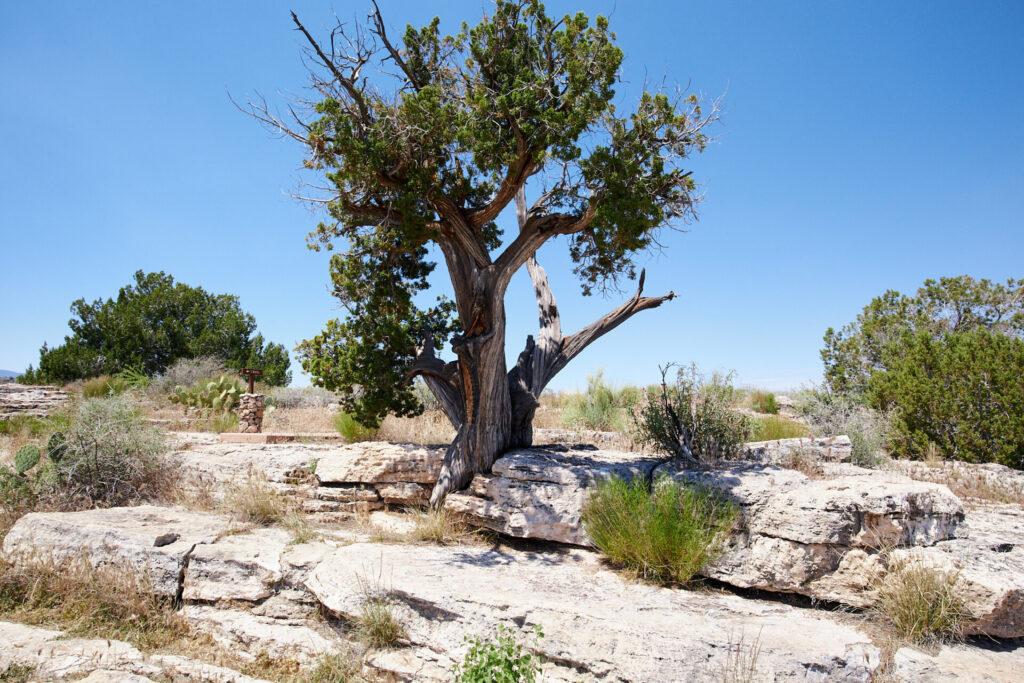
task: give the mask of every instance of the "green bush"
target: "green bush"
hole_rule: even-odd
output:
[[[765,414],[777,415],[779,411],[779,406],[773,393],[767,392],[760,390],[753,390],[750,395],[751,406],[754,411]]]
[[[378,427],[367,427],[361,424],[351,413],[341,412],[334,416],[334,424],[337,431],[345,439],[346,443],[353,443],[371,440],[376,433]]]
[[[731,374],[723,376],[716,373],[706,381],[698,372],[695,366],[679,369],[674,383],[670,386],[665,378],[671,364],[662,369],[663,381],[655,395],[649,395],[648,403],[635,415],[638,438],[645,443],[687,460],[725,458],[734,456],[753,431],[753,419],[732,409],[735,397]]]
[[[563,406],[562,422],[567,428],[625,432],[628,428],[633,410],[640,400],[640,393],[637,388],[628,386],[621,389],[616,389],[604,381],[602,372],[588,376],[586,392],[568,395]]]
[[[497,634],[490,640],[484,640],[475,637],[466,639],[469,649],[463,661],[455,666],[455,679],[456,683],[532,683],[537,680],[541,663],[540,658],[524,651],[522,645],[516,640],[513,630],[504,625],[499,625]],[[543,638],[543,631],[538,625],[535,629],[535,638]]]
[[[893,419],[891,440],[894,450],[915,458],[922,458],[933,443],[943,457],[970,462],[996,462],[1013,468],[1024,469],[1024,341],[978,328],[967,332],[935,337],[926,332],[903,335],[901,346],[891,348],[884,356],[885,369],[873,374],[868,383],[868,393],[873,404],[892,411]]]
[[[685,584],[719,552],[720,544],[737,514],[737,506],[712,490],[697,486],[683,486],[668,478],[656,480],[649,491],[643,479],[636,478],[627,482],[616,477],[596,485],[583,509],[582,519],[586,532],[597,547],[613,561],[657,582]]]

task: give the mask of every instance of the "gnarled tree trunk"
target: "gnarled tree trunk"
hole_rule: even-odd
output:
[[[553,377],[587,346],[638,312],[655,307],[675,297],[674,293],[659,297],[642,297],[645,274],[641,272],[637,291],[630,300],[580,331],[567,337],[562,335],[558,310],[544,270],[532,255],[526,261],[538,304],[539,331],[536,341],[530,336],[514,367],[506,373],[504,290],[511,273],[502,273],[492,265],[465,273],[465,260],[459,261],[445,250],[456,291],[456,299],[461,319],[467,321],[466,334],[452,340],[457,360],[445,364],[435,357],[431,340],[426,338],[411,373],[423,377],[457,431],[456,437],[447,450],[441,472],[431,495],[431,506],[438,507],[448,493],[466,487],[476,473],[486,473],[506,449],[532,445],[532,424],[541,393]],[[515,197],[520,230],[524,230],[528,219],[524,193],[521,187]],[[463,266],[463,271],[451,270],[456,263]]]

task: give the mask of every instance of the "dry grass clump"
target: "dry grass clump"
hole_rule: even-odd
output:
[[[735,641],[731,636],[727,645],[727,655],[722,667],[720,683],[754,683],[759,679],[758,661],[761,652],[760,631],[757,637],[751,642],[747,644],[745,634],[741,634]]]
[[[153,649],[189,634],[188,624],[168,600],[154,596],[149,576],[125,565],[110,565],[94,568],[83,555],[60,567],[53,562],[40,560],[15,567],[10,565],[0,566],[0,617],[24,623],[54,625],[79,636],[125,640],[142,649]]]
[[[290,513],[290,507],[286,498],[272,488],[263,473],[250,469],[245,480],[235,485],[227,491],[224,501],[224,509],[244,523],[267,525],[284,522]]]
[[[414,417],[398,417],[391,415],[387,416],[377,431],[374,439],[380,441],[387,441],[416,443],[429,445],[436,444],[448,444],[455,438],[455,430],[442,411],[438,409],[425,411],[422,415]]]
[[[360,614],[356,631],[356,636],[369,647],[378,648],[392,647],[407,636],[406,629],[397,617],[392,603],[386,596],[380,595],[366,597],[360,609]]]
[[[415,541],[435,543],[443,545],[456,543],[468,533],[467,527],[461,522],[448,510],[443,507],[437,510],[431,509],[420,509],[415,512],[414,527],[410,534],[410,538]]]
[[[919,644],[935,644],[946,641],[955,641],[962,637],[964,624],[970,616],[958,588],[959,572],[940,569],[929,565],[919,558],[894,558],[888,553],[888,573],[877,583],[878,598],[874,608],[875,613],[891,626],[897,636],[904,641]]]
[[[1024,505],[1024,478],[1015,473],[1008,476],[997,470],[993,471],[994,466],[979,465],[937,460],[928,460],[923,464],[912,462],[900,462],[895,465],[901,472],[914,479],[946,485],[954,495],[966,500],[974,500],[1008,504]]]

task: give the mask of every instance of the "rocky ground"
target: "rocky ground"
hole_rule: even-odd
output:
[[[21,415],[37,417],[45,417],[53,410],[62,406],[68,401],[68,394],[62,389],[51,386],[29,386],[8,382],[0,384],[0,420],[15,415]]]
[[[761,444],[750,449],[749,460],[701,472],[683,470],[650,455],[565,446],[513,451],[497,462],[491,475],[477,477],[468,491],[448,497],[448,510],[492,532],[443,545],[415,541],[405,533],[415,522],[402,506],[424,503],[444,452],[438,448],[372,442],[347,446],[316,444],[222,444],[212,435],[181,434],[174,455],[187,473],[188,488],[212,510],[153,506],[25,515],[4,538],[3,558],[18,567],[46,557],[62,566],[84,557],[95,566],[131,566],[147,573],[153,592],[179,601],[182,613],[195,629],[244,657],[288,658],[309,666],[328,651],[352,655],[352,634],[369,600],[386,601],[405,630],[398,647],[357,650],[365,677],[409,681],[447,680],[467,650],[466,637],[489,637],[500,624],[520,632],[528,647],[543,656],[545,681],[741,681],[749,669],[758,681],[1013,681],[1024,669],[1024,511],[1019,502],[964,502],[946,486],[901,472],[865,470],[848,464],[848,441]],[[609,476],[670,477],[717,486],[738,503],[742,513],[722,556],[703,572],[711,581],[698,591],[651,586],[610,568],[590,546],[579,517],[588,486]],[[0,672],[13,664],[34,669],[34,680],[152,681],[169,680],[248,681],[245,675],[180,654],[151,654],[117,641],[70,638],[53,629],[0,623]],[[965,643],[926,649],[898,645],[864,611],[884,570],[882,552],[903,553],[958,571],[972,619]],[[232,487],[256,476],[303,511],[306,529],[254,525],[209,502],[231,496]],[[793,449],[817,449],[821,465],[815,477],[779,466]],[[530,637],[537,625],[545,637]]]

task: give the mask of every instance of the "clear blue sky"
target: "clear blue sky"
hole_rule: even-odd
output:
[[[740,382],[782,389],[820,378],[819,350],[824,329],[849,322],[871,298],[890,288],[911,292],[926,278],[963,274],[1000,280],[1024,274],[1024,2],[549,2],[549,12],[607,13],[626,55],[619,107],[634,103],[645,78],[680,83],[708,97],[726,95],[716,143],[692,163],[705,195],[700,221],[684,234],[665,234],[666,252],[646,262],[650,295],[674,290],[681,298],[641,315],[596,343],[556,378],[553,388],[584,386],[586,375],[601,367],[615,383],[654,381],[659,362],[693,360],[706,369],[737,370]],[[307,251],[303,238],[317,219],[287,194],[296,187],[301,148],[271,136],[229,102],[260,91],[276,104],[303,92],[306,78],[289,8],[322,36],[335,19],[364,17],[369,2],[264,2],[4,2],[0,3],[0,322],[0,368],[20,370],[37,361],[40,343],[63,341],[72,300],[114,296],[137,269],[166,271],[184,283],[238,295],[267,338],[292,347],[338,313],[328,292],[327,256]],[[583,298],[571,276],[564,244],[540,252],[563,313],[563,329],[573,332],[622,299]],[[537,324],[528,280],[520,275],[508,293],[509,354],[513,359]],[[441,4],[379,0],[393,32],[428,22]],[[457,2],[442,15],[442,29],[477,21],[489,3]]]

